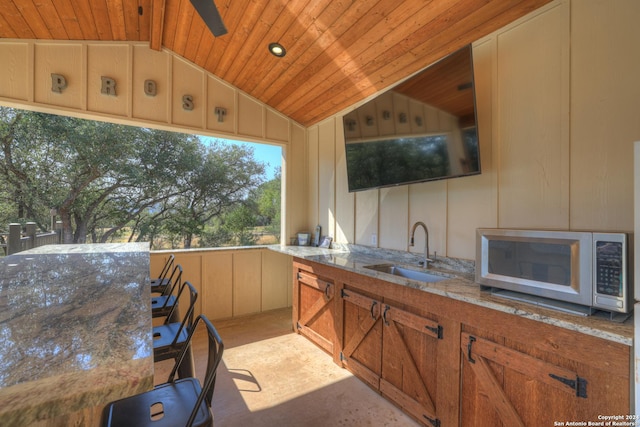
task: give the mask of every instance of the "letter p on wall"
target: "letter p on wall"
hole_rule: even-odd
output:
[[[52,92],[61,93],[62,93],[65,88],[67,87],[67,83],[66,79],[63,75],[55,73],[51,73],[52,86],[51,87]]]

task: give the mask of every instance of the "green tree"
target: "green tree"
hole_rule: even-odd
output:
[[[271,233],[275,234],[278,240],[280,239],[281,204],[281,174],[280,169],[278,169],[274,178],[266,182],[259,187],[256,193],[258,212],[260,216],[264,219],[264,224]]]
[[[3,179],[0,189],[0,212],[13,221],[23,218],[36,221],[43,230],[48,226],[50,208],[55,208],[62,222],[64,242],[108,241],[115,236],[123,235],[125,226],[131,229],[129,239],[150,239],[153,243],[162,233],[190,248],[194,236],[203,232],[206,224],[229,208],[244,201],[262,181],[265,166],[253,159],[253,150],[236,146],[227,146],[218,141],[206,148],[196,136],[30,112],[0,108],[0,175]]]

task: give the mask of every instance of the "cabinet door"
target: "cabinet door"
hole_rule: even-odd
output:
[[[382,324],[380,320],[380,308],[381,304],[380,299],[360,291],[355,291],[346,286],[342,291],[343,329],[343,348],[340,356],[343,366],[377,390],[380,384],[382,345]]]
[[[628,403],[623,400],[626,393],[624,379],[607,368],[606,363],[602,364],[602,369],[594,369],[574,361],[568,361],[509,340],[505,338],[488,339],[464,331],[461,335],[460,347],[463,357],[462,390],[462,426],[525,426],[560,425],[553,423],[571,421],[597,422],[601,414],[627,414]]]
[[[335,320],[333,305],[334,305],[334,286],[331,281],[320,278],[313,274],[299,269],[296,275],[295,285],[298,310],[294,314],[298,318],[294,318],[295,326],[300,333],[304,335],[326,351],[331,354],[333,353],[333,348],[336,341]]]
[[[442,361],[438,357],[438,344],[443,336],[443,327],[436,322],[425,317],[386,303],[382,307],[383,338],[382,375],[380,382],[380,392],[393,401],[406,411],[427,425],[439,426],[440,422],[437,412],[436,401],[438,370]]]

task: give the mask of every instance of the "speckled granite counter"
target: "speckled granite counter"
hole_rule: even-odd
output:
[[[67,418],[67,425],[90,425],[96,422],[96,414],[109,401],[150,389],[153,384],[153,345],[151,333],[150,287],[145,285],[149,280],[149,246],[145,243],[128,244],[80,245],[51,245],[13,255],[0,260],[0,426],[30,426],[41,420],[71,416],[67,414],[93,410],[94,415],[81,415],[80,420]]]
[[[508,313],[631,346],[633,345],[633,318],[623,323],[616,323],[597,315],[585,317],[561,312],[521,302],[513,301],[491,295],[488,291],[481,291],[480,287],[474,280],[474,269],[473,262],[446,258],[441,258],[430,266],[431,273],[444,275],[448,279],[434,283],[424,283],[376,271],[365,267],[372,265],[387,263],[410,266],[415,269],[420,258],[418,254],[361,247],[330,249],[273,245],[270,249],[296,257],[376,278],[473,304]]]

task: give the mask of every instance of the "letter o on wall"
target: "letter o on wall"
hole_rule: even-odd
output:
[[[152,97],[157,95],[157,85],[155,81],[150,79],[144,81],[144,93],[149,96],[153,96]]]

